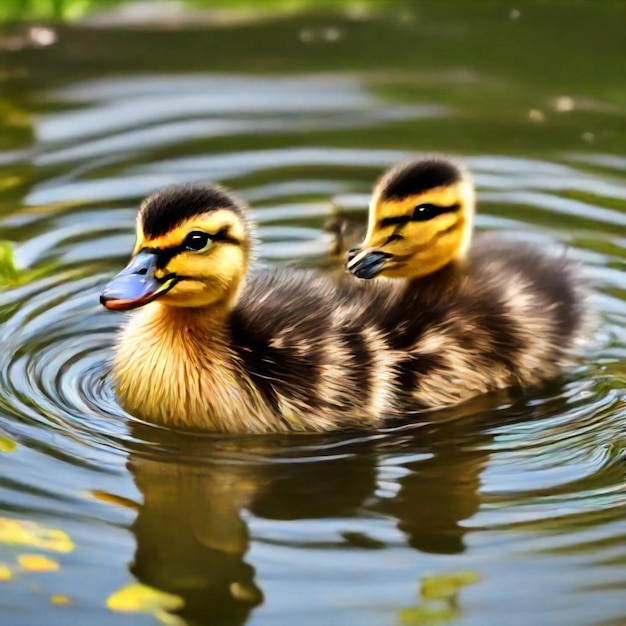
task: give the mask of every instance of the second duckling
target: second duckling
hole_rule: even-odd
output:
[[[476,375],[480,380],[487,377],[480,364],[486,353],[496,354],[500,365],[490,370],[491,383],[500,386],[515,371],[518,384],[531,385],[558,375],[570,360],[570,350],[585,339],[591,327],[591,317],[587,303],[587,290],[580,276],[580,268],[565,257],[547,254],[528,244],[500,241],[495,234],[483,235],[472,245],[472,230],[475,211],[475,190],[470,174],[462,165],[446,157],[434,155],[403,163],[388,170],[375,185],[370,205],[367,233],[361,245],[347,253],[346,268],[357,277],[365,279],[380,277],[403,279],[404,291],[397,306],[405,310],[415,305],[432,309],[416,311],[417,315],[433,315],[432,307],[439,307],[444,302],[455,302],[456,316],[439,325],[438,345],[441,350],[471,357],[465,347],[470,339],[476,349]],[[439,394],[453,397],[465,393],[473,377],[468,370],[463,381],[454,375],[447,378],[460,384],[456,390],[441,388]]]

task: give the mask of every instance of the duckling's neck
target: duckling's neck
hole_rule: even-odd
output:
[[[166,426],[208,431],[249,432],[257,430],[253,420],[270,420],[270,412],[238,365],[230,344],[229,310],[221,306],[198,308],[179,308],[155,302],[144,307],[133,315],[121,334],[114,363],[114,376],[117,394],[128,411],[148,421]],[[267,430],[267,425],[259,425],[258,429]]]
[[[458,285],[463,274],[463,270],[466,265],[466,258],[464,255],[452,260],[442,267],[429,274],[408,278],[407,283],[407,289],[412,292],[419,292],[423,298],[433,297],[439,297],[441,293],[452,291]]]

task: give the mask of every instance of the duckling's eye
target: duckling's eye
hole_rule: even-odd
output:
[[[192,251],[200,251],[206,248],[210,244],[211,240],[210,236],[206,233],[199,231],[193,231],[187,235],[183,243],[184,249]]]
[[[417,206],[414,211],[410,221],[426,221],[431,219],[437,216],[442,212],[441,208],[435,205],[431,204],[423,204]]]
[[[427,221],[445,213],[454,212],[460,210],[460,204],[456,203],[449,206],[443,206],[432,204],[423,204],[416,206],[410,220],[413,221]]]

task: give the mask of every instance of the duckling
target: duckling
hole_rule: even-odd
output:
[[[130,262],[102,291],[100,301],[108,310],[121,311],[142,308],[130,318],[119,336],[113,363],[114,386],[125,409],[149,422],[172,427],[219,432],[251,432],[320,431],[378,423],[381,409],[373,399],[362,404],[363,362],[371,357],[358,330],[358,321],[345,309],[345,320],[329,321],[342,300],[350,309],[363,289],[353,281],[339,290],[337,281],[311,272],[282,269],[247,277],[254,239],[243,201],[218,185],[169,186],[147,198],[140,207],[136,225],[136,242]]]
[[[137,309],[122,328],[113,359],[113,382],[121,403],[128,411],[149,422],[174,428],[235,433],[305,432],[378,427],[389,418],[403,418],[419,409],[454,404],[475,395],[515,384],[533,382],[553,374],[581,320],[574,280],[569,279],[569,266],[532,253],[493,258],[500,268],[518,268],[521,281],[503,283],[499,271],[476,268],[473,289],[442,290],[426,299],[419,289],[406,289],[406,281],[361,281],[348,276],[341,280],[307,270],[271,269],[255,274],[248,271],[253,256],[252,231],[245,204],[232,193],[215,185],[170,186],[148,197],[140,206],[136,226],[136,242],[130,262],[102,291],[101,303],[112,312]],[[543,280],[529,291],[524,265],[531,259]],[[550,335],[534,333],[558,319]],[[515,275],[512,269],[504,273],[507,280]]]
[[[499,362],[505,365],[505,380],[513,373],[517,384],[529,385],[557,376],[568,361],[570,349],[584,341],[590,331],[592,317],[587,307],[587,291],[577,266],[566,258],[549,255],[528,244],[499,241],[494,235],[483,235],[471,246],[475,209],[475,190],[469,171],[458,162],[435,154],[392,167],[375,183],[369,210],[367,231],[361,245],[349,251],[346,257],[346,269],[356,277],[366,279],[380,277],[405,279],[405,292],[399,308],[436,300],[435,305],[452,299],[457,310],[457,320],[444,322],[439,340],[442,348],[457,335],[459,351],[464,342],[462,334],[452,332],[450,325],[464,328],[463,334],[476,333],[483,336],[477,345],[479,362],[482,353],[493,349]]]

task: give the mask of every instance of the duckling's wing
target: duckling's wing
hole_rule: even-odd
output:
[[[396,366],[402,373],[401,387],[411,402],[433,406],[448,404],[482,393],[515,385],[532,385],[557,376],[570,361],[571,351],[587,332],[589,315],[585,288],[576,265],[563,256],[551,256],[530,245],[486,241],[474,249],[466,266],[445,289],[427,292],[409,283],[397,306],[387,311],[381,322],[388,332],[387,341],[391,348],[406,352],[410,357]]]
[[[370,307],[372,299],[383,299],[387,289],[375,290],[352,278],[336,279],[310,271],[287,269],[266,270],[248,283],[231,318],[232,343],[250,379],[277,413],[285,416],[294,429],[322,430],[330,428],[371,425],[378,416],[373,414],[363,400],[367,398],[372,359],[361,330],[362,324],[358,314],[361,309]]]
[[[563,349],[568,349],[590,331],[591,317],[589,299],[590,289],[581,266],[568,257],[566,250],[546,252],[531,244],[498,240],[493,236],[483,236],[477,240],[470,258],[471,275],[477,285],[497,286],[501,293],[501,300],[509,310],[509,315],[525,327],[529,333],[534,331],[538,336],[548,336]]]

